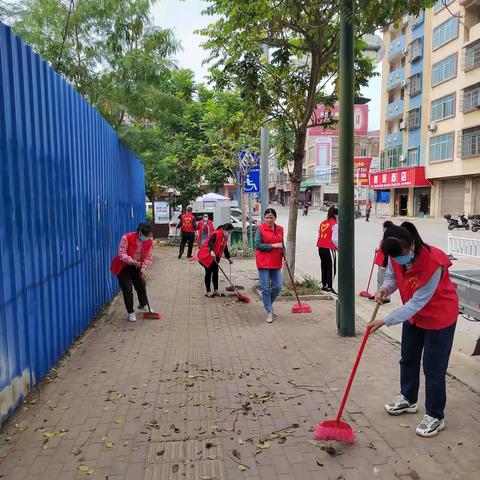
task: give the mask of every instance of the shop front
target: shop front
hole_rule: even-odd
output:
[[[430,215],[431,187],[431,183],[425,178],[425,167],[417,167],[387,171],[374,173],[370,174],[370,188],[376,190],[378,199],[378,192],[385,192],[388,188],[390,191],[390,207],[389,211],[390,215],[399,216],[414,216],[425,217]]]

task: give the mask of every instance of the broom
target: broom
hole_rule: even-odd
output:
[[[239,285],[235,285],[235,288],[238,290],[243,290],[246,288],[244,287]],[[226,289],[226,291],[231,292],[235,291],[234,290],[234,288],[230,286],[229,285]],[[229,264],[229,269],[230,269],[229,274],[230,280],[232,277],[232,273],[231,264]]]
[[[292,307],[292,314],[307,313],[312,313],[312,309],[309,305],[305,303],[301,303],[299,297],[295,283],[292,273],[288,264],[287,258],[284,256],[285,261],[285,265],[287,269],[290,278],[295,294],[298,304],[294,304]]]
[[[378,251],[379,250],[375,249],[372,265],[366,290],[360,292],[359,295],[361,297],[371,298],[373,296],[372,295],[369,291],[369,289],[374,268],[376,255]]]
[[[145,288],[145,294],[147,302],[148,310],[150,311],[142,313],[142,319],[161,319],[161,318],[160,314],[152,311],[149,302],[148,297],[146,291],[146,282],[144,279],[143,281]]]
[[[367,327],[349,379],[337,416],[335,420],[326,420],[318,425],[315,431],[315,438],[319,440],[334,440],[345,443],[353,443],[355,439],[355,435],[350,425],[346,422],[340,420],[342,416],[347,399],[364,349],[371,329]],[[371,318],[372,322],[375,318],[381,303],[377,303]]]
[[[225,277],[235,293],[236,293],[238,300],[244,303],[250,303],[250,298],[240,293],[221,267],[220,266],[218,261],[214,260],[216,262],[219,269]]]

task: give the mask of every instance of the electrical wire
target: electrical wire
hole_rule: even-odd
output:
[[[57,59],[56,70],[58,70],[60,65],[61,59],[63,52],[64,47],[66,40],[68,29],[70,19],[74,6],[74,0],[70,0],[69,4],[69,8],[66,23],[62,38],[62,42],[59,54]]]

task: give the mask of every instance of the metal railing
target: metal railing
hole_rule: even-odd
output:
[[[448,244],[447,251],[449,255],[458,256],[465,256],[477,258],[480,258],[480,240],[478,239],[462,237],[457,237],[449,233],[448,240]]]

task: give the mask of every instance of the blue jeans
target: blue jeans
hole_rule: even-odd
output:
[[[282,276],[281,269],[272,269],[258,268],[259,275],[260,287],[262,296],[263,304],[265,309],[268,314],[272,314],[272,305],[276,298],[280,292],[282,287]]]
[[[438,419],[444,418],[444,411],[446,403],[446,382],[445,378],[454,337],[456,323],[446,328],[438,330],[425,330],[405,321],[402,326],[402,335],[400,369],[401,377],[401,393],[412,403],[417,403],[420,378],[420,367],[423,350],[423,368],[425,376],[425,405],[427,414]]]

